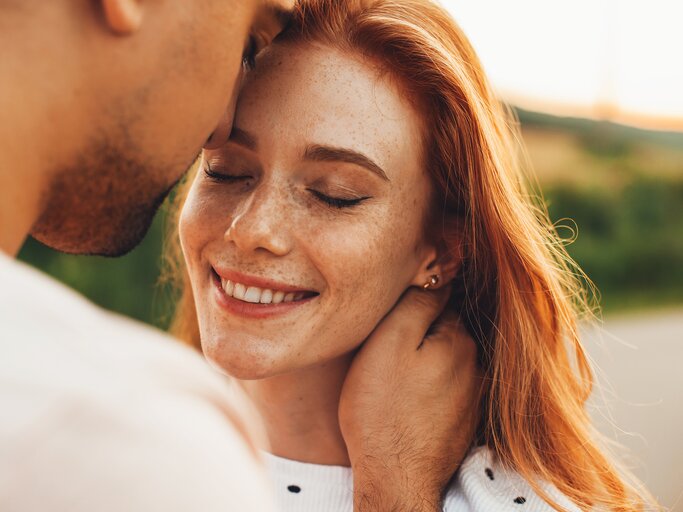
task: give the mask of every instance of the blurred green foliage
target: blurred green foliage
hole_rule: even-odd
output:
[[[569,118],[558,118],[542,114],[518,110],[531,160],[538,175],[549,214],[563,238],[576,238],[566,249],[596,285],[601,297],[601,305],[605,311],[650,308],[673,304],[683,304],[683,134],[672,132],[653,132],[611,123]]]
[[[601,305],[608,312],[616,309],[653,307],[668,304],[683,303],[683,179],[677,180],[647,177],[638,177],[620,189],[555,185],[546,187],[544,193],[551,218],[560,226],[566,226],[576,230],[576,240],[567,246],[567,250],[596,285],[601,294]],[[564,237],[567,233],[559,227],[560,234]]]
[[[602,297],[601,304],[607,312],[628,308],[656,307],[668,304],[683,304],[683,134],[650,132],[606,123],[577,119],[564,119],[518,110],[529,151],[551,218],[560,227],[560,235],[569,239],[573,229],[577,239],[566,248],[598,287]],[[128,255],[117,259],[66,255],[55,252],[32,240],[27,241],[19,257],[79,290],[99,305],[165,328],[169,318],[171,301],[168,291],[158,287],[160,254],[165,231],[163,213],[155,221],[143,243]]]

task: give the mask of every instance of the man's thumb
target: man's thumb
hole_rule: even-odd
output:
[[[435,290],[425,290],[412,287],[407,290],[396,305],[382,321],[373,335],[388,336],[408,341],[415,341],[415,348],[421,343],[430,326],[442,312],[448,300],[450,293],[450,286]]]

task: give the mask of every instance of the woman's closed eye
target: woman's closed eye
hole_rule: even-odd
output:
[[[308,191],[321,202],[331,207],[339,209],[348,208],[355,206],[370,198],[370,196],[354,197],[337,197],[323,193],[315,189],[307,188]]]
[[[218,182],[231,182],[242,181],[247,180],[252,178],[251,174],[236,173],[224,171],[217,171],[212,168],[209,162],[206,162],[204,169],[204,173],[210,180]]]
[[[305,190],[312,195],[317,201],[328,207],[339,209],[352,208],[371,198],[371,196],[360,195],[344,188],[338,192],[327,191],[323,192],[315,188],[309,187]],[[248,182],[255,177],[248,171],[239,171],[217,170],[213,168],[208,160],[205,164],[203,171],[208,179],[214,182],[227,184]]]

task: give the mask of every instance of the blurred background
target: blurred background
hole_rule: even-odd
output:
[[[599,326],[585,326],[585,343],[596,367],[598,382],[591,405],[599,429],[626,447],[617,453],[666,507],[683,512],[683,357],[683,64],[683,7],[673,0],[575,0],[569,4],[536,0],[498,1],[452,0],[443,2],[470,37],[502,99],[514,106],[521,122],[523,136],[550,215],[564,238],[573,240],[567,249],[598,287],[604,319]],[[19,257],[72,286],[102,306],[164,328],[169,320],[170,294],[157,284],[165,218],[160,214],[143,244],[127,256],[116,260],[60,255],[29,239]]]

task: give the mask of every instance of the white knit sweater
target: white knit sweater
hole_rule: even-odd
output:
[[[516,473],[502,468],[487,447],[477,447],[467,456],[446,496],[443,506],[444,512],[541,512],[554,510],[534,493],[529,485]],[[282,512],[353,512],[353,492],[352,471],[348,467],[311,464],[284,459],[265,453],[266,463],[274,484],[276,499]],[[542,486],[559,505],[572,512],[580,510],[570,500],[551,485],[547,484]]]

